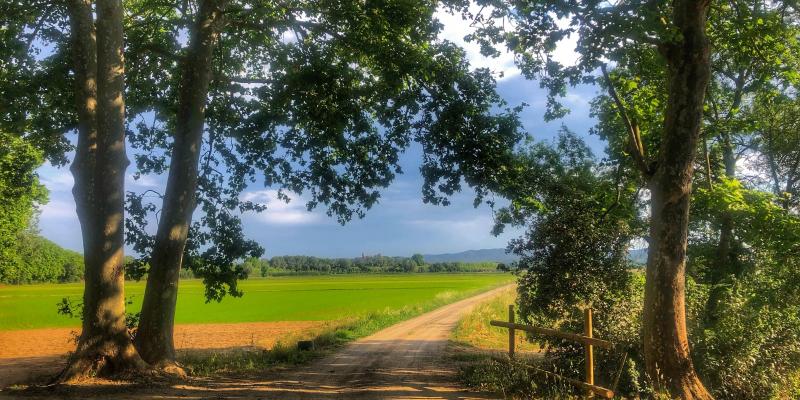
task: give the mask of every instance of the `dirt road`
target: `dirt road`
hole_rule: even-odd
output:
[[[454,371],[448,368],[442,355],[451,333],[461,316],[474,306],[492,297],[505,288],[500,288],[446,306],[383,330],[353,343],[337,353],[285,377],[266,383],[258,389],[263,397],[289,399],[350,398],[373,399],[393,398],[414,399],[458,399],[494,397],[463,391],[455,382]]]
[[[476,305],[496,295],[508,287],[502,287],[454,303],[380,331],[368,337],[355,341],[336,353],[304,367],[281,373],[263,380],[215,380],[199,382],[192,385],[178,385],[160,388],[138,388],[112,394],[108,392],[100,394],[96,391],[85,393],[72,392],[70,397],[83,398],[89,395],[127,399],[183,399],[187,398],[286,399],[488,399],[497,397],[489,394],[476,393],[465,390],[456,382],[454,369],[448,367],[442,356],[453,328],[461,317]]]

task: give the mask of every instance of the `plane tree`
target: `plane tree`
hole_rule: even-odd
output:
[[[496,43],[503,43],[516,54],[517,63],[525,76],[539,80],[549,93],[547,119],[563,116],[567,111],[558,101],[570,85],[594,82],[600,70],[607,71],[606,64],[625,66],[635,62],[639,54],[653,54],[644,61],[656,64],[663,83],[659,90],[664,102],[650,105],[661,112],[660,129],[645,143],[640,127],[628,112],[621,110],[625,131],[624,148],[650,192],[650,222],[643,323],[643,339],[646,370],[657,386],[677,397],[691,399],[712,398],[701,382],[693,366],[688,343],[685,313],[685,275],[689,206],[695,155],[703,118],[705,94],[711,74],[710,61],[711,50],[706,30],[711,1],[677,1],[669,3],[646,1],[607,3],[592,1],[526,1],[477,2],[485,8],[475,14],[465,9],[465,16],[475,21],[477,28],[471,39],[478,41],[491,54]],[[570,35],[578,36],[576,51],[579,55],[574,65],[563,66],[552,57],[557,43]]]
[[[798,76],[793,62],[796,34],[792,34],[794,9],[790,3],[736,2],[681,2],[664,3],[645,1],[610,3],[594,2],[484,1],[477,12],[469,8],[462,9],[464,16],[472,20],[478,29],[469,38],[480,43],[486,54],[497,54],[496,46],[503,43],[514,55],[525,77],[536,79],[549,91],[547,119],[559,118],[569,112],[558,102],[569,86],[598,82],[605,93],[594,100],[594,113],[600,119],[593,131],[608,141],[609,160],[628,171],[636,171],[643,186],[649,189],[650,225],[644,312],[644,355],[647,372],[657,385],[679,398],[709,398],[691,363],[685,318],[685,279],[690,195],[695,168],[700,165],[707,178],[703,184],[735,174],[735,162],[752,121],[742,110],[755,93],[775,89],[776,81],[791,82]],[[718,244],[719,276],[725,276],[732,240],[732,219],[723,213],[719,215],[722,234]],[[571,65],[561,65],[553,56],[560,40],[577,35],[577,60]],[[698,157],[698,150],[710,136],[718,143],[721,164],[712,163],[715,157]]]
[[[283,201],[289,191],[307,196],[307,209],[325,205],[328,214],[343,224],[355,216],[360,217],[379,200],[379,189],[387,186],[400,171],[399,156],[413,141],[422,147],[423,196],[430,202],[447,203],[446,196],[460,189],[463,178],[472,185],[491,172],[517,139],[516,111],[504,108],[489,71],[471,71],[460,48],[436,38],[441,25],[432,17],[438,2],[344,2],[304,1],[271,3],[204,0],[184,9],[181,4],[140,2],[131,7],[130,35],[137,38],[128,53],[134,69],[128,74],[130,88],[141,95],[133,106],[142,121],[131,136],[131,144],[142,151],[136,157],[140,172],[168,174],[160,208],[141,194],[130,194],[129,211],[133,216],[129,241],[143,256],[138,265],[147,268],[147,287],[135,343],[146,361],[161,365],[174,365],[173,327],[179,272],[184,263],[206,282],[208,298],[219,299],[226,294],[240,295],[235,281],[244,276],[234,260],[260,254],[260,247],[242,236],[240,213],[263,210],[265,205],[242,200],[241,193],[248,185],[261,180],[264,187],[277,189]],[[155,235],[148,234],[145,212],[159,211]],[[201,206],[200,220],[192,221],[196,205]],[[189,40],[179,40],[184,26]]]
[[[794,13],[787,4],[777,3],[767,6],[758,0],[714,3],[708,26],[709,39],[714,49],[711,59],[711,77],[705,101],[702,134],[695,161],[695,176],[700,185],[711,189],[733,179],[753,179],[741,171],[740,159],[769,160],[768,142],[777,143],[769,133],[775,131],[777,120],[770,121],[769,114],[763,107],[763,102],[789,90],[797,81],[797,27],[792,21]],[[618,63],[613,71],[605,71],[601,84],[606,93],[594,99],[594,111],[599,121],[594,131],[609,142],[609,158],[629,167],[635,167],[627,149],[627,122],[639,132],[645,151],[658,143],[666,94],[661,88],[666,84],[664,71],[659,62],[661,56],[652,49],[631,50],[626,62]],[[724,285],[717,285],[730,276],[740,277],[744,270],[743,261],[746,245],[740,239],[732,213],[720,212],[713,220],[703,221],[713,228],[713,234],[703,246],[703,265],[695,264],[695,278],[713,286],[707,303],[706,322],[712,324]],[[759,174],[772,176],[764,163],[750,163],[750,169],[757,168]],[[782,139],[792,135],[781,135]]]
[[[518,108],[508,108],[494,90],[494,78],[488,70],[472,70],[459,47],[438,38],[441,26],[433,16],[440,2],[372,1],[169,1],[133,0],[122,3],[76,1],[68,4],[43,2],[4,4],[17,29],[10,31],[14,46],[8,49],[18,56],[2,88],[16,93],[16,105],[3,99],[3,120],[19,134],[52,146],[47,158],[64,164],[74,149],[75,196],[83,229],[87,274],[94,272],[90,257],[114,249],[114,260],[96,269],[109,290],[86,284],[84,334],[103,331],[105,368],[94,368],[101,373],[141,368],[138,357],[159,368],[177,372],[173,340],[174,316],[180,268],[188,267],[205,280],[209,300],[241,294],[235,283],[244,275],[236,260],[261,255],[262,248],[242,234],[242,213],[263,211],[265,206],[243,196],[244,189],[257,184],[278,191],[280,200],[288,200],[290,191],[302,195],[309,210],[320,206],[341,223],[364,215],[401,170],[398,159],[411,145],[422,150],[423,200],[442,205],[465,184],[476,187],[479,202],[487,190],[481,185],[502,169],[519,137]],[[166,178],[165,187],[141,192],[127,191],[125,239],[140,257],[129,270],[134,277],[148,275],[143,307],[133,349],[127,336],[123,337],[124,317],[121,224],[98,232],[96,220],[123,215],[118,208],[126,163],[124,139],[135,163],[134,179],[149,175]],[[84,354],[68,375],[87,373]],[[112,55],[118,56],[113,77],[105,69]],[[92,324],[93,315],[106,315],[113,323]],[[66,137],[69,132],[78,132],[77,142]],[[114,303],[109,309],[94,305]]]

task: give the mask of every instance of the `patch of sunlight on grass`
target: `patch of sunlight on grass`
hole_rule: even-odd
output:
[[[497,296],[477,306],[460,320],[453,334],[452,340],[460,345],[465,345],[484,350],[508,351],[508,329],[489,325],[490,320],[508,321],[508,305],[516,303],[516,288],[509,288]],[[539,352],[539,345],[528,341],[524,332],[516,331],[516,349],[517,353],[528,352]]]

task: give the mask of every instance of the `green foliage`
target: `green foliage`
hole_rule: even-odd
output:
[[[748,179],[756,182],[759,186],[771,191],[774,195],[778,197],[782,206],[795,212],[800,212],[800,98],[774,92],[760,95],[754,100],[750,118],[754,120],[756,135],[752,137],[750,145],[759,150],[753,164],[757,170],[756,174],[748,173]]]
[[[247,261],[242,265],[249,269],[251,265],[260,265],[261,271],[266,271],[264,276],[271,275],[302,274],[336,274],[359,273],[400,273],[423,272],[495,272],[497,268],[497,263],[490,262],[478,263],[444,262],[420,265],[414,258],[399,257],[377,256],[364,256],[356,258],[340,258],[332,259],[307,256],[280,256],[274,257],[268,261],[253,259]]]
[[[700,187],[695,190],[689,253],[690,276],[687,280],[687,320],[695,365],[704,380],[719,398],[744,399],[783,398],[797,396],[796,374],[800,367],[800,339],[796,334],[800,329],[800,297],[796,288],[800,279],[797,262],[799,219],[782,208],[772,194],[745,188],[739,181],[723,179],[711,189]],[[614,352],[596,351],[597,365],[604,365],[596,378],[598,382],[611,382],[618,368],[623,368],[618,392],[631,396],[652,396],[643,369],[640,338],[644,275],[631,271],[616,289],[596,298],[591,303],[595,311],[595,335],[618,344]],[[568,331],[579,332],[582,328],[583,317],[578,307],[586,304],[593,291],[592,286],[570,287],[579,294],[558,303],[565,296],[548,288],[572,285],[573,275],[556,275],[546,270],[529,270],[520,279],[520,309],[524,318]],[[737,235],[742,244],[739,249],[740,275],[726,277],[715,288],[706,283],[709,269],[713,267],[713,254],[717,239],[709,221],[717,221],[722,214],[730,214],[737,223]],[[552,341],[536,338],[549,345],[548,358],[564,371],[579,371],[583,356],[581,347],[569,342]],[[609,262],[600,254],[584,251],[561,256],[561,263]],[[708,307],[709,294],[712,289],[722,289],[716,319],[709,325]],[[546,236],[544,246],[563,247],[563,242]],[[618,367],[622,352],[627,354],[626,365]],[[553,304],[560,305],[561,314],[553,313]],[[584,238],[593,237],[590,231]]]
[[[626,64],[631,54],[644,50],[653,52],[657,46],[667,47],[681,39],[673,23],[671,3],[640,0],[622,3],[610,4],[594,1],[492,1],[480,0],[478,4],[485,7],[476,16],[466,7],[470,2],[463,2],[462,15],[475,22],[476,32],[467,38],[480,44],[485,55],[498,54],[494,47],[498,42],[517,55],[516,61],[522,72],[528,79],[536,79],[548,92],[546,119],[555,119],[563,116],[569,111],[559,103],[559,98],[565,96],[568,86],[594,82],[598,67],[607,62]],[[555,50],[560,41],[568,37],[578,37],[575,50],[579,55],[572,66],[564,66],[555,60]]]
[[[700,373],[707,378],[719,398],[742,399],[794,398],[800,395],[800,388],[797,384],[796,375],[800,369],[800,293],[797,289],[800,278],[797,272],[800,268],[796,261],[790,265],[772,265],[772,270],[748,276],[742,279],[728,282],[729,288],[719,308],[719,315],[712,327],[696,331],[693,337],[696,364]],[[791,269],[793,276],[787,277],[774,271],[775,267]]]
[[[248,277],[256,272],[260,273],[260,277],[264,277],[268,276],[269,263],[268,260],[263,260],[256,257],[251,257],[242,262],[241,266],[244,274]]]
[[[518,287],[518,313],[526,323],[579,333],[583,328],[583,308],[592,307],[596,312],[595,335],[618,343],[613,352],[597,351],[597,363],[604,366],[597,375],[597,381],[609,387],[618,369],[623,368],[619,389],[621,393],[636,395],[648,393],[642,371],[642,356],[639,341],[644,282],[644,275],[631,271],[633,266],[628,259],[628,251],[634,238],[643,234],[643,225],[638,216],[639,202],[636,178],[623,175],[621,168],[613,169],[597,161],[583,142],[572,133],[564,130],[553,144],[536,143],[520,154],[519,165],[525,173],[502,188],[513,200],[511,205],[498,213],[497,230],[508,224],[526,226],[525,234],[509,243],[510,250],[520,256]],[[583,348],[575,343],[544,337],[531,337],[546,349],[546,359],[540,367],[551,370],[556,369],[569,376],[582,369]],[[538,388],[536,392],[545,397],[564,388],[550,384]],[[620,359],[627,352],[626,365],[620,367]]]
[[[792,257],[800,252],[800,217],[779,206],[780,200],[768,192],[746,188],[739,180],[722,178],[712,189],[701,187],[694,192],[695,205],[692,213],[698,225],[696,232],[702,232],[700,225],[708,221],[715,221],[723,214],[730,215],[737,223],[737,233],[742,243],[753,251],[769,251],[771,257]]]
[[[552,144],[536,143],[520,156],[520,164],[525,171],[521,178],[507,184],[502,191],[513,200],[511,206],[500,210],[497,215],[497,232],[506,224],[523,225],[528,228],[523,236],[511,241],[509,249],[521,257],[518,267],[522,272],[520,276],[520,313],[528,319],[560,320],[575,304],[590,304],[601,301],[604,297],[623,289],[627,283],[628,260],[627,253],[630,242],[639,228],[634,214],[637,201],[634,196],[635,190],[613,171],[609,171],[598,164],[584,143],[568,131],[563,131],[557,142]]]
[[[16,255],[16,261],[7,264],[0,269],[0,282],[17,284],[55,282],[59,283],[76,282],[83,279],[84,263],[83,256],[76,252],[62,248],[48,239],[31,232],[23,232],[17,236],[17,240],[12,250]]]
[[[66,28],[65,11],[62,4],[21,2],[12,1],[0,3],[0,15],[4,15],[0,37],[0,132],[3,137],[0,143],[14,147],[14,141],[6,137],[7,133],[20,137],[40,152],[36,157],[46,159],[55,165],[67,164],[67,154],[72,148],[69,138],[65,133],[75,128],[73,93],[73,81],[69,75],[70,58],[68,53],[60,50],[67,47],[64,32]],[[49,43],[62,43],[62,49],[53,50]]]
[[[424,200],[441,204],[465,182],[480,188],[481,182],[497,168],[519,137],[516,109],[508,109],[494,90],[494,78],[486,71],[471,71],[460,48],[437,38],[440,26],[433,16],[438,3],[383,0],[375,2],[345,1],[334,4],[316,0],[293,0],[280,3],[234,1],[225,3],[225,21],[212,63],[213,78],[207,95],[206,136],[202,146],[198,190],[199,219],[193,222],[184,259],[187,267],[208,284],[211,299],[227,294],[240,295],[235,282],[247,275],[236,261],[259,256],[260,248],[241,234],[240,212],[262,212],[269,204],[240,196],[249,184],[262,180],[265,187],[279,191],[280,201],[289,201],[288,191],[304,195],[309,210],[322,206],[341,223],[364,215],[401,170],[398,156],[415,141],[423,147]],[[130,143],[136,149],[137,176],[166,172],[169,160],[165,155],[176,120],[177,88],[187,46],[177,28],[196,18],[195,9],[178,4],[139,0],[126,3],[129,16],[126,20],[127,100],[131,122]],[[139,254],[149,254],[153,243],[147,225],[160,197],[148,193],[128,193],[128,241]]]
[[[699,188],[695,191],[694,219],[691,240],[689,266],[691,273],[705,286],[704,290],[718,292],[718,305],[713,315],[706,315],[707,323],[693,326],[692,335],[698,369],[703,376],[708,378],[718,396],[725,398],[750,399],[794,397],[798,392],[795,376],[800,367],[800,294],[797,288],[800,283],[800,267],[797,256],[800,249],[800,217],[781,206],[781,199],[769,193],[747,188],[737,180],[722,179],[714,185],[713,189]],[[717,239],[712,224],[722,215],[730,215],[736,223],[737,247],[735,252],[733,273],[716,282],[708,280],[708,276],[713,268],[713,252]]]
[[[59,303],[56,303],[56,310],[57,314],[71,318],[76,318],[81,321],[83,321],[83,312],[84,308],[82,302],[73,302],[69,297],[63,297]],[[128,334],[132,340],[135,336],[140,318],[140,312],[132,313],[126,311],[125,322]],[[132,300],[126,298],[125,301],[126,306],[133,304]]]
[[[518,364],[510,363],[506,360],[489,359],[470,362],[460,366],[459,371],[459,379],[469,387],[484,391],[501,394],[504,399],[522,399],[539,398],[538,393],[546,384],[540,386],[542,379],[541,375],[535,374],[527,368]],[[549,398],[567,398],[563,396]],[[557,393],[549,393],[557,396]]]
[[[0,131],[0,187],[0,282],[24,281],[15,270],[21,261],[16,251],[19,236],[31,222],[36,205],[45,202],[47,198],[47,190],[39,183],[38,176],[35,171],[42,162],[42,154],[24,139]]]
[[[645,213],[643,198],[635,191],[644,184],[636,171],[650,173],[669,166],[655,164],[653,154],[660,151],[666,111],[670,48],[682,40],[673,26],[672,3],[643,1],[608,3],[589,1],[531,2],[513,1],[479,1],[480,12],[471,12],[466,1],[460,10],[478,28],[470,38],[480,43],[485,54],[497,54],[494,45],[503,44],[513,53],[525,77],[538,79],[549,95],[546,119],[560,118],[568,111],[558,102],[569,86],[599,81],[604,93],[592,101],[592,113],[599,121],[592,131],[607,141],[607,161],[584,174],[578,168],[564,175],[565,162],[521,162],[522,173],[501,181],[500,189],[513,203],[499,214],[498,225],[513,223],[528,227],[525,236],[512,243],[518,250],[533,255],[520,263],[527,271],[521,278],[521,309],[524,318],[580,329],[578,307],[590,304],[612,319],[641,308],[641,293],[627,276],[604,271],[604,265],[617,271],[614,242],[647,237],[638,216]],[[692,202],[687,286],[690,339],[700,350],[693,351],[695,362],[718,396],[728,398],[794,397],[774,390],[777,386],[789,387],[796,378],[795,343],[773,332],[798,331],[788,313],[797,313],[792,289],[759,278],[791,283],[798,253],[796,194],[798,178],[796,93],[799,47],[796,3],[779,1],[711,1],[706,29],[711,46],[711,83],[706,91],[702,149]],[[638,340],[637,317],[598,328],[605,335],[618,338],[633,353],[629,370],[630,393],[647,394],[642,380]],[[558,43],[568,36],[575,40],[578,56],[573,65],[564,67],[553,58]],[[750,181],[775,193],[775,197],[726,178],[737,174],[736,162],[741,156],[756,162],[748,163]],[[570,356],[569,348],[556,343],[553,353],[568,367],[581,357],[577,347]],[[753,324],[752,338],[733,340],[745,329],[734,325],[736,311]],[[726,222],[733,221],[731,251],[721,259],[722,232]],[[562,186],[563,198],[549,196],[547,172]],[[785,372],[776,384],[767,385],[768,365]],[[602,80],[597,70],[607,62],[615,68]],[[627,208],[610,210],[609,193]],[[533,154],[543,160],[559,159],[539,150]],[[585,182],[596,182],[597,191],[587,190]],[[729,347],[714,338],[732,339]],[[721,305],[714,313],[709,303]],[[609,291],[598,291],[598,286],[608,286]],[[763,360],[757,349],[766,348]],[[619,223],[605,226],[605,219]]]
[[[247,187],[257,182],[280,193],[280,200],[289,201],[288,192],[302,195],[309,210],[322,207],[341,223],[364,216],[401,170],[399,155],[415,143],[423,149],[423,195],[426,201],[442,204],[465,183],[476,187],[479,199],[487,193],[483,185],[504,163],[519,138],[518,108],[509,108],[495,91],[495,79],[489,71],[471,69],[461,48],[438,37],[442,27],[435,17],[437,8],[450,2],[420,2],[400,0],[357,1],[292,0],[280,2],[240,0],[221,3],[225,16],[211,61],[211,82],[206,97],[205,118],[197,186],[197,215],[192,224],[184,256],[185,266],[207,283],[209,298],[219,299],[226,294],[241,295],[236,282],[248,274],[239,268],[243,259],[262,256],[263,249],[242,234],[241,213],[263,211],[268,204],[241,196]],[[0,48],[0,129],[30,137],[54,164],[64,164],[71,146],[66,134],[75,130],[74,74],[70,71],[69,21],[65,4],[13,2],[0,5],[0,14],[6,15]],[[136,169],[133,177],[166,173],[176,124],[180,85],[199,2],[133,0],[124,2],[127,137]],[[127,192],[126,242],[146,258],[136,264],[140,277],[146,270],[154,241],[151,226],[163,193],[152,189],[141,193]]]

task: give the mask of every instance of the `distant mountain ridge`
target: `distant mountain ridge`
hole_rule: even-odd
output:
[[[501,248],[486,249],[470,250],[455,253],[433,254],[423,255],[425,262],[429,263],[444,262],[463,262],[467,263],[478,262],[487,262],[510,263],[520,259],[515,255],[506,253],[505,249]]]
[[[429,263],[442,262],[463,262],[467,263],[476,262],[489,262],[510,263],[519,260],[519,257],[513,254],[509,254],[502,248],[494,248],[492,249],[485,249],[471,250],[455,253],[433,254],[423,255],[425,262]],[[646,264],[648,248],[642,249],[631,249],[628,256],[629,260],[635,264],[643,265]]]

